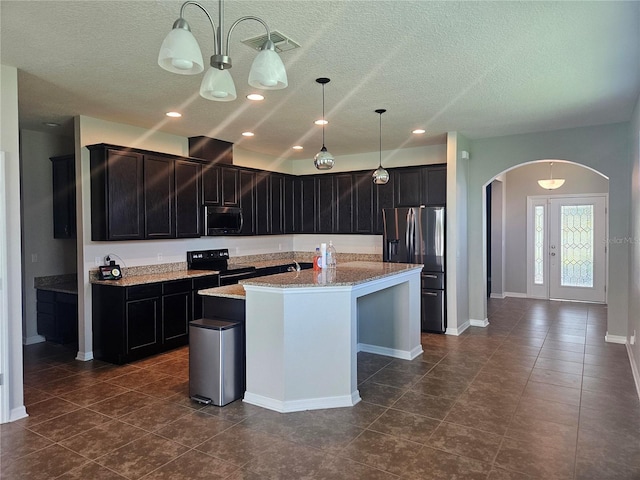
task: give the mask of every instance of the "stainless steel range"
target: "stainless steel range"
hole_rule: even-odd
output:
[[[187,262],[189,270],[198,270],[217,271],[219,274],[219,286],[232,285],[243,279],[252,278],[256,276],[256,267],[243,265],[242,266],[228,265],[229,253],[228,249],[213,249],[211,250],[187,251]]]

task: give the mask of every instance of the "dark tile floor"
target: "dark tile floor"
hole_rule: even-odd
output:
[[[362,402],[352,408],[280,414],[237,401],[223,408],[197,406],[188,399],[188,348],[180,349],[126,366],[74,361],[74,352],[49,343],[25,347],[25,400],[30,417],[1,427],[1,478],[6,479],[234,479],[487,479],[494,480],[547,479],[640,479],[640,407],[625,346],[604,343],[607,309],[601,306],[515,299],[489,301],[489,328],[471,328],[461,336],[423,335],[424,355],[411,362],[360,353],[358,370]]]

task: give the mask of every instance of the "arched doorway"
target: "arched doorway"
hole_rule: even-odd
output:
[[[482,189],[486,207],[484,244],[485,285],[490,287],[486,295],[496,298],[510,297],[543,298],[606,303],[607,264],[606,235],[608,228],[607,210],[609,179],[602,173],[574,162],[554,159],[554,177],[567,180],[557,190],[544,190],[536,180],[549,178],[549,158],[519,164],[504,170],[487,182]]]

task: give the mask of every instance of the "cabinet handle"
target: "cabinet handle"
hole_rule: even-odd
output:
[[[423,294],[430,296],[438,296],[438,293],[430,292],[423,292]]]
[[[437,275],[429,274],[425,274],[424,277],[426,278],[437,279],[438,277]]]

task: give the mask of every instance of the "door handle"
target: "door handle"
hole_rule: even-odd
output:
[[[438,296],[438,294],[433,292],[423,292],[424,295],[431,296]]]

